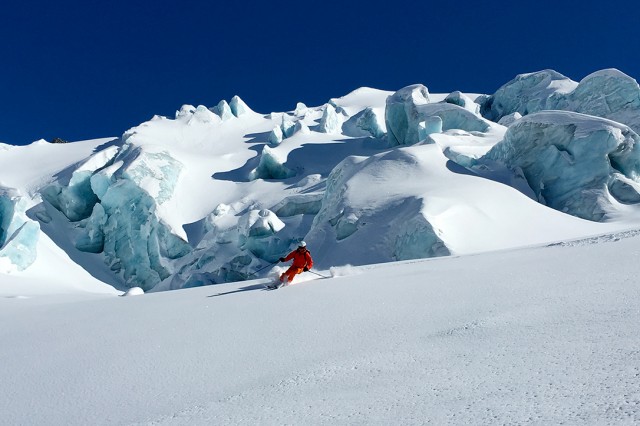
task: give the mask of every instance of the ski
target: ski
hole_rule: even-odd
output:
[[[281,282],[278,281],[273,283],[267,284],[264,285],[266,290],[275,290],[280,288],[284,286],[285,284]]]

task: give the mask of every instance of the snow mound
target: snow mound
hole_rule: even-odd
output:
[[[423,105],[418,108],[419,117],[421,118],[421,125],[429,132],[426,134],[437,133],[438,124],[433,124],[439,121],[427,121],[433,117],[439,117],[441,124],[441,131],[445,131],[455,129],[463,130],[469,132],[484,132],[488,131],[491,125],[487,120],[464,108],[455,104],[447,103],[432,103],[434,104]]]
[[[187,104],[185,104],[179,109],[181,110],[176,111],[175,117],[176,119],[180,119],[185,117],[188,118],[192,116],[195,112],[196,110],[195,106]]]
[[[282,239],[276,234],[284,228],[285,224],[280,220],[276,214],[266,208],[261,210],[251,210],[241,217],[238,224],[239,238],[239,248],[250,252],[258,258],[272,262],[276,260],[279,256],[278,254],[287,250],[290,242]]]
[[[298,117],[303,117],[309,112],[309,108],[303,103],[302,102],[298,102],[294,111],[294,115]]]
[[[254,238],[259,238],[273,235],[279,231],[286,225],[279,219],[275,213],[267,209],[263,209],[261,210],[252,210],[241,219],[239,226],[241,234],[245,239]]]
[[[386,100],[394,92],[385,91],[368,87],[360,87],[345,95],[339,98],[331,98],[330,103],[348,116],[353,116],[368,107],[384,107]]]
[[[287,168],[284,164],[285,161],[282,160],[278,151],[265,145],[263,148],[257,168],[252,171],[249,178],[253,180],[258,179],[285,179],[294,176],[295,172]]]
[[[500,161],[513,169],[520,170],[540,202],[560,211],[589,220],[600,221],[620,203],[640,203],[640,197],[640,137],[626,126],[607,120],[571,112],[549,111],[529,115],[517,121],[508,130],[503,141],[494,146],[483,159]]]
[[[311,230],[306,239],[310,247],[316,247],[328,257],[319,261],[332,265],[346,263],[363,264],[365,259],[381,262],[438,256],[450,254],[423,213],[423,202],[410,187],[403,186],[403,181],[411,179],[411,170],[419,166],[413,153],[402,150],[392,150],[387,153],[368,157],[348,157],[333,170],[327,181],[327,187],[321,210],[316,216]],[[383,182],[388,182],[382,192],[368,190]]]
[[[143,289],[139,287],[132,287],[122,294],[123,297],[135,296],[144,295],[144,293],[145,293]]]
[[[445,97],[444,102],[460,106],[460,107],[464,108],[470,112],[475,115],[479,115],[480,111],[480,105],[471,100],[470,98],[459,91],[454,91]]]
[[[205,106],[199,105],[196,109],[189,121],[189,125],[202,124],[207,124],[216,123],[220,122],[220,118]]]

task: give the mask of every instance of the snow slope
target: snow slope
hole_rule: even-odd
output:
[[[46,297],[0,299],[0,323],[12,325],[0,328],[0,392],[1,424],[129,424],[152,425],[263,424],[635,424],[640,422],[639,361],[637,326],[640,319],[637,260],[640,255],[640,230],[575,241],[552,246],[334,270],[332,279],[304,281],[277,291],[264,291],[260,280],[205,287],[127,298],[79,295],[58,300]]]

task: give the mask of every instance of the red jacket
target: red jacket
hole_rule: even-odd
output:
[[[313,265],[313,261],[310,254],[308,250],[304,249],[303,251],[296,249],[289,254],[285,257],[285,261],[293,260],[291,267],[294,267],[302,269],[305,267],[311,269]]]

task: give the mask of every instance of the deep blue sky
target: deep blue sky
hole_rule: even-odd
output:
[[[314,107],[363,85],[392,91],[413,83],[423,83],[433,92],[465,91],[491,93],[519,73],[552,68],[577,81],[597,69],[615,67],[637,79],[640,75],[640,4],[635,0],[609,0],[605,2],[521,1],[411,1],[405,0],[357,2],[343,1],[119,1],[20,1],[4,3],[0,15],[0,142],[23,145],[39,138],[77,140],[118,135],[157,114],[172,116],[183,103],[211,106],[238,93],[254,110],[261,112],[292,110],[298,100]]]

